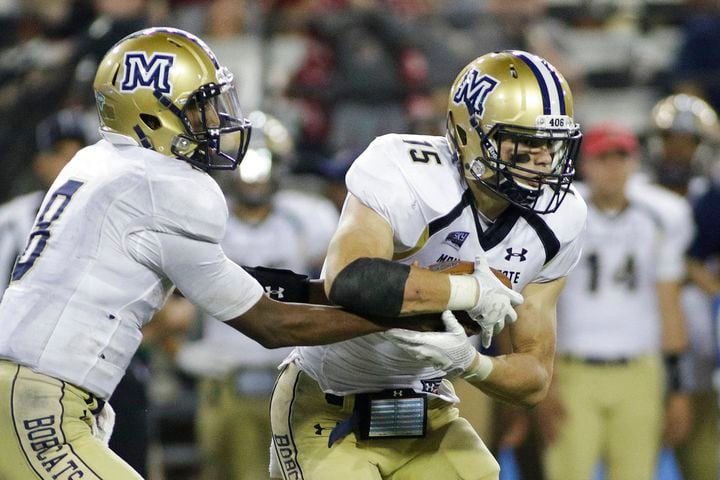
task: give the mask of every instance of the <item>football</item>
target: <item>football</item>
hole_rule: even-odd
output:
[[[434,263],[428,267],[430,270],[453,274],[469,274],[474,272],[474,263],[470,261],[451,260]],[[491,267],[490,269],[501,282],[507,287],[512,288],[509,278],[499,270],[495,269]]]

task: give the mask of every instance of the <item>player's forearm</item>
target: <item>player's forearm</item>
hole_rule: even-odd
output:
[[[403,315],[439,312],[447,309],[450,296],[450,283],[448,274],[410,266],[379,258],[366,258],[357,259],[349,264],[330,281],[329,297],[332,302],[354,312],[365,315],[378,315],[388,317]]]
[[[424,268],[413,267],[410,271],[404,290],[401,314],[406,315],[411,314],[437,312],[441,312],[448,308],[451,287],[449,278],[451,276],[445,273],[431,271]]]
[[[676,282],[660,282],[657,286],[657,293],[662,324],[662,349],[665,354],[677,354],[686,350],[688,345],[688,338],[686,326],[681,303],[680,285]]]
[[[484,357],[492,361],[492,370],[487,378],[472,376],[465,378],[472,384],[490,396],[511,403],[532,407],[544,399],[550,386],[552,375],[552,366],[543,364],[535,355],[527,353],[515,353],[494,357]]]
[[[518,318],[509,330],[512,352],[492,358],[493,366],[491,373],[485,380],[471,382],[490,395],[509,402],[529,406],[534,406],[545,398],[551,382],[555,347],[556,303],[565,283],[565,277],[546,283],[534,283],[527,285],[523,291],[525,302],[517,308]]]
[[[317,345],[337,342],[367,334],[382,331],[388,328],[370,320],[335,307],[286,303],[276,302],[263,297],[254,307],[241,316],[226,322],[235,329],[248,336],[267,348],[278,348],[288,346]]]

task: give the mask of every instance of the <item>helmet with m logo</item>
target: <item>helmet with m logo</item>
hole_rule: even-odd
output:
[[[541,213],[548,213],[557,210],[569,189],[574,173],[574,162],[582,136],[573,116],[572,94],[566,81],[560,73],[544,59],[524,51],[511,50],[487,54],[472,61],[460,72],[451,88],[447,124],[447,135],[450,147],[460,164],[466,181],[479,184],[499,197],[519,207]],[[542,154],[547,160],[542,169],[535,168],[529,160],[530,156]]]
[[[149,28],[132,34],[119,41],[105,56],[98,68],[94,83],[94,89],[103,136],[113,141],[131,142],[169,156],[179,158],[205,170],[216,169],[234,169],[244,157],[249,142],[251,126],[241,112],[231,73],[219,64],[215,56],[204,42],[192,34],[174,28]]]

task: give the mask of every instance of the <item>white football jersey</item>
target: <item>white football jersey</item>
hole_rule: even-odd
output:
[[[661,347],[661,321],[657,297],[656,284],[661,281],[681,281],[685,274],[684,255],[692,234],[690,207],[683,198],[659,187],[639,182],[630,182],[627,193],[629,205],[620,212],[604,212],[589,203],[587,229],[583,255],[577,267],[568,278],[566,287],[560,298],[558,310],[558,352],[584,357],[611,359],[659,352]],[[579,185],[580,192],[585,192],[584,185]]]
[[[226,257],[219,245],[225,230],[227,208],[220,189],[211,177],[186,163],[137,146],[117,145],[102,140],[96,144],[82,149],[61,172],[44,199],[25,249],[15,265],[11,282],[0,304],[0,358],[6,358],[45,374],[64,380],[104,398],[110,397],[141,341],[141,328],[164,303],[174,284],[191,301],[221,320],[228,320],[244,313],[261,298],[263,288],[251,277]]]
[[[484,252],[491,266],[504,272],[510,279],[514,290],[520,291],[530,283],[551,281],[567,275],[580,257],[586,209],[583,199],[572,189],[556,213],[540,215],[511,206],[493,222],[489,222],[475,210],[472,196],[453,159],[445,137],[392,134],[377,138],[354,163],[345,178],[349,192],[388,221],[393,230],[396,260],[408,264],[418,261],[424,267],[440,261],[455,259],[472,261],[477,253]],[[422,364],[386,339],[381,332],[326,346],[297,348],[290,358],[317,381],[324,391],[340,395],[393,388],[410,388],[440,396],[449,401],[458,401],[440,382],[445,372]]]
[[[40,190],[19,196],[0,206],[0,299],[9,283],[11,272],[16,259],[24,250],[28,235],[31,230],[44,195]]]

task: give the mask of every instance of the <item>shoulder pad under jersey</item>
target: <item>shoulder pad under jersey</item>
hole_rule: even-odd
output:
[[[456,164],[452,160],[446,140],[442,137],[390,134],[376,138],[369,146],[353,163],[346,177],[348,191],[387,220],[393,229],[396,242],[405,247],[413,247],[430,221],[446,214],[459,202],[464,190]]]
[[[218,184],[206,173],[191,167],[188,163],[179,161],[160,172],[152,172],[151,184],[154,207],[154,220],[159,231],[164,231],[219,244],[224,236],[228,214],[227,203]]]
[[[557,237],[561,244],[571,242],[581,234],[584,230],[587,217],[587,204],[577,188],[572,185],[560,206],[555,212],[539,215],[547,224]]]

